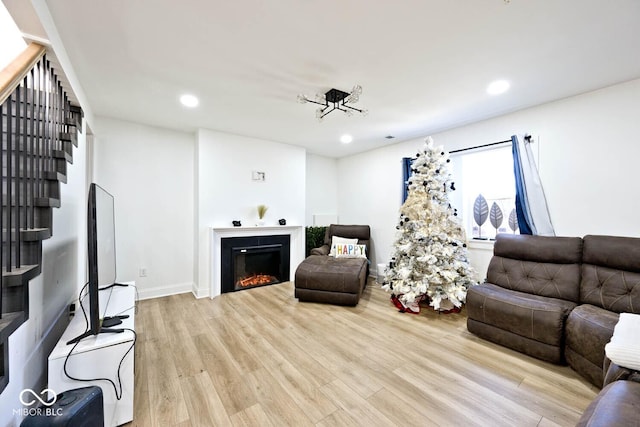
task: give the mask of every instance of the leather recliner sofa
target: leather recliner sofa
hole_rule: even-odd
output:
[[[611,385],[616,380],[638,380],[638,374],[612,365],[605,355],[605,346],[611,338],[621,312],[640,314],[640,238],[588,235],[583,238],[534,236],[499,234],[496,240],[485,283],[470,288],[467,295],[468,330],[481,337],[537,358],[559,364],[565,363],[598,388],[608,383],[596,400],[603,399],[609,406],[613,401],[627,406],[629,398],[637,406],[638,388],[634,385]],[[631,395],[620,390],[634,390]],[[590,411],[582,418],[590,419]],[[602,411],[594,411],[598,416],[602,416]]]
[[[358,244],[366,246],[366,255],[369,256],[370,242],[370,227],[366,225],[348,225],[332,224],[327,229],[324,239],[324,243],[321,247],[312,249],[309,256],[297,268],[294,281],[295,289],[295,297],[302,302],[312,302],[354,306],[357,305],[366,286],[369,270],[368,258],[341,258],[337,259],[329,255],[333,236],[354,239],[358,239]]]
[[[468,315],[467,327],[469,331],[483,338],[543,360],[555,363],[563,363],[564,331],[566,319],[579,302],[580,276],[580,267],[582,256],[582,239],[565,237],[551,238],[532,236],[499,234],[494,245],[494,255],[490,262],[485,283],[469,288],[466,303]]]
[[[566,326],[565,357],[570,366],[596,386],[603,387],[604,346],[609,342],[621,312],[640,314],[640,238],[633,238],[606,236],[584,236],[580,289],[580,305],[573,310],[568,317]]]

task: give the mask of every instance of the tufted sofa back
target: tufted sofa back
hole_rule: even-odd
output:
[[[582,274],[582,279],[580,287],[580,302],[584,304],[591,304],[617,313],[626,312],[640,314],[640,238],[586,235],[583,240],[584,244]]]
[[[498,234],[494,247],[494,255],[490,262],[487,273],[487,282],[512,290],[546,297],[557,298],[578,303],[580,294],[580,264],[582,260],[582,239],[575,237],[553,237],[505,234]]]

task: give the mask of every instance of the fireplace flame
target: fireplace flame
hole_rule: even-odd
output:
[[[244,288],[247,287],[263,285],[274,283],[279,281],[277,277],[271,275],[265,274],[254,274],[245,278],[244,278],[237,281],[236,286]]]

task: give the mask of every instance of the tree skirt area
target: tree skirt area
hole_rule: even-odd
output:
[[[404,313],[419,314],[422,307],[436,311],[441,314],[459,313],[462,309],[455,306],[447,300],[442,300],[440,307],[437,311],[429,305],[429,298],[424,294],[410,304],[405,304],[401,299],[402,294],[398,295],[392,294],[390,299],[392,303],[398,310],[400,312]]]

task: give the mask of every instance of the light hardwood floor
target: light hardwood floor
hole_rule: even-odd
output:
[[[135,407],[134,426],[430,426],[535,426],[573,426],[598,391],[567,367],[545,363],[475,337],[467,331],[465,313],[441,315],[425,310],[418,315],[400,313],[391,305],[388,294],[371,281],[357,308],[298,302],[291,282],[222,295],[215,299],[196,299],[190,294],[140,301],[137,316],[138,341],[136,347]]]

